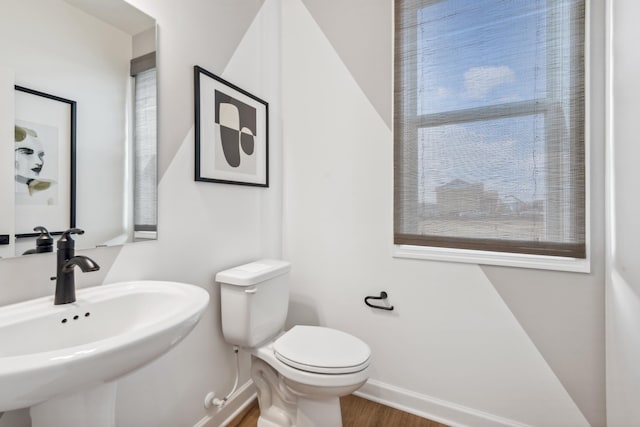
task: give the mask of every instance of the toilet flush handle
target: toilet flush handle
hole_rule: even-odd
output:
[[[257,287],[253,287],[255,288],[245,289],[245,293],[248,294],[255,294],[257,291]]]

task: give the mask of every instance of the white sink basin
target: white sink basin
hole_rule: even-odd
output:
[[[48,400],[108,383],[148,363],[169,350],[188,334],[196,324],[208,303],[209,295],[203,288],[180,283],[156,281],[132,281],[77,290],[77,302],[55,306],[52,296],[0,307],[0,412],[39,404]]]

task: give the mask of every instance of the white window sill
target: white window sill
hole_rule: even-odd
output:
[[[146,240],[157,240],[157,232],[155,231],[135,231],[134,234],[134,239],[135,241]]]
[[[419,259],[439,261],[503,266],[536,269],[585,273],[590,273],[590,264],[589,253],[587,249],[587,259],[582,259],[536,255],[503,253],[483,251],[406,245],[393,245],[393,258],[400,258]]]

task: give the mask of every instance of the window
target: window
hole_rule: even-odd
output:
[[[147,238],[156,239],[157,223],[157,128],[156,119],[157,101],[155,52],[131,60],[131,74],[134,80],[134,204],[134,229],[137,239]]]
[[[396,0],[394,164],[395,182],[394,242],[398,245],[425,246],[582,259],[586,257],[585,232],[585,203],[584,0]]]

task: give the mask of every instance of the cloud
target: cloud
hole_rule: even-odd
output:
[[[449,97],[451,93],[449,89],[445,87],[441,86],[439,86],[436,90],[436,95],[440,98],[444,98]]]
[[[511,68],[507,66],[483,66],[469,68],[464,74],[464,84],[467,96],[472,99],[482,99],[494,88],[503,84],[510,83],[515,81],[515,74]]]

